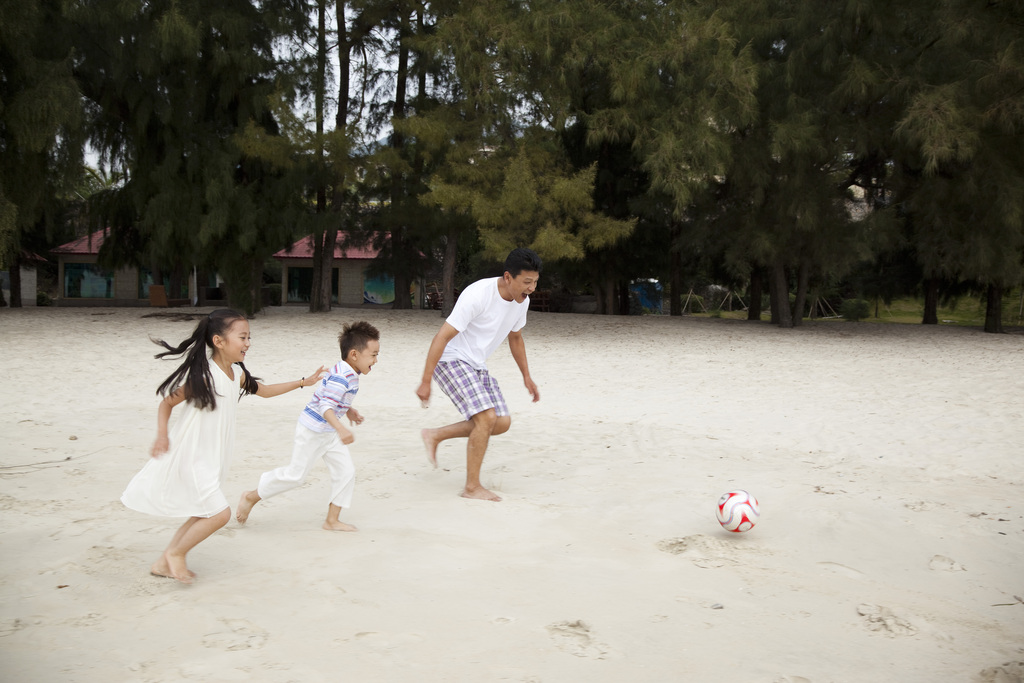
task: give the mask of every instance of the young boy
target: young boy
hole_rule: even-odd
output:
[[[357,531],[356,527],[339,521],[340,509],[350,507],[354,488],[354,467],[348,448],[355,436],[340,420],[344,414],[352,425],[362,424],[363,418],[351,405],[358,390],[360,375],[367,374],[377,361],[379,352],[379,331],[367,322],[361,321],[346,325],[338,337],[342,358],[324,377],[300,416],[296,428],[291,463],[261,475],[257,488],[243,494],[236,509],[236,520],[241,524],[245,523],[254,505],[263,499],[285,492],[302,484],[318,458],[323,458],[330,472],[332,484],[331,500],[323,529],[334,531]]]

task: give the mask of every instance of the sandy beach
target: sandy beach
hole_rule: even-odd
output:
[[[439,389],[425,410],[413,394],[430,340],[442,320],[437,312],[345,309],[314,317],[301,308],[273,308],[251,321],[253,343],[245,365],[267,382],[297,379],[317,365],[338,360],[336,336],[344,322],[366,318],[382,331],[380,361],[362,382],[355,405],[365,417],[351,448],[358,472],[354,506],[341,514],[359,533],[322,531],[328,493],[328,471],[321,464],[302,488],[260,503],[242,528],[234,520],[188,555],[198,579],[191,587],[147,573],[182,520],[151,517],[124,508],[118,497],[146,459],[155,434],[158,386],[175,364],[154,359],[150,335],[177,342],[191,333],[195,309],[0,309],[0,669],[3,682],[429,681],[854,683],[963,681],[1021,683],[1024,675],[1024,334],[990,335],[968,328],[816,322],[794,331],[746,321],[531,313],[524,335],[541,402],[532,404],[505,346],[489,362],[512,410],[512,430],[491,440],[482,481],[505,498],[501,503],[463,500],[464,443],[443,443],[435,471],[425,457],[418,430],[460,419]],[[263,471],[287,463],[296,419],[309,390],[270,399],[248,397],[239,405],[235,453],[225,492],[232,505]],[[729,534],[715,521],[715,501],[731,489],[746,489],[762,504],[760,524],[745,534]]]

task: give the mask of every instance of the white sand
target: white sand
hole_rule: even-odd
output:
[[[0,309],[0,431],[0,679],[6,682],[110,681],[569,681],[915,682],[1024,680],[1024,547],[1024,335],[987,335],[972,329],[817,322],[795,331],[737,321],[532,314],[524,336],[542,401],[532,405],[505,347],[490,362],[513,409],[512,431],[491,441],[482,480],[505,497],[500,504],[458,498],[464,475],[464,444],[448,442],[440,450],[441,470],[428,468],[418,430],[458,419],[439,390],[425,412],[413,394],[430,338],[442,321],[436,312],[340,309],[322,316],[279,307],[253,321],[249,369],[269,382],[298,378],[318,364],[337,360],[336,335],[343,321],[367,318],[383,332],[380,362],[363,381],[356,405],[366,418],[352,448],[357,468],[356,502],[341,518],[361,528],[355,535],[322,531],[329,477],[321,464],[305,487],[259,504],[244,528],[232,522],[189,554],[199,579],[192,587],[149,576],[148,569],[180,522],[133,513],[117,502],[122,489],[143,463],[155,433],[156,388],[174,364],[153,360],[148,335],[180,341],[195,323],[145,317],[147,309]],[[246,398],[239,410],[237,449],[226,492],[231,503],[267,469],[287,462],[295,419],[309,393],[298,391],[273,399]],[[733,488],[746,488],[762,502],[762,521],[747,534],[728,534],[714,520],[717,496]]]

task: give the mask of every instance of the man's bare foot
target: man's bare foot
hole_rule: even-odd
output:
[[[499,502],[503,499],[493,492],[483,487],[478,487],[474,489],[465,488],[460,495],[465,498],[472,499],[486,500],[495,502]]]
[[[428,462],[436,469],[438,465],[436,457],[436,451],[438,443],[434,435],[435,430],[431,429],[421,429],[421,437],[424,443],[427,453]]]
[[[353,532],[358,531],[357,527],[338,521],[325,521],[322,527],[323,529],[331,531],[340,531]]]
[[[197,575],[186,567],[184,557],[178,558],[174,557],[165,552],[151,567],[151,575],[166,578],[172,578],[182,583],[190,584]]]
[[[248,491],[243,493],[237,506],[235,516],[236,520],[240,525],[245,523],[253,507],[260,499],[256,491]],[[251,497],[255,497],[255,500],[251,500]]]

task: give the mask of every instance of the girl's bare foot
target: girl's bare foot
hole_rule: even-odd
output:
[[[195,572],[189,570],[185,564],[184,558],[180,558],[180,562],[165,552],[151,567],[151,575],[166,578],[172,578],[189,585],[196,576]]]
[[[436,469],[438,465],[436,457],[436,451],[438,443],[434,435],[434,429],[421,429],[421,437],[424,443],[427,453],[428,460],[432,466]]]
[[[357,527],[338,521],[325,521],[322,527],[323,529],[331,531],[340,531],[353,532],[358,531]]]

